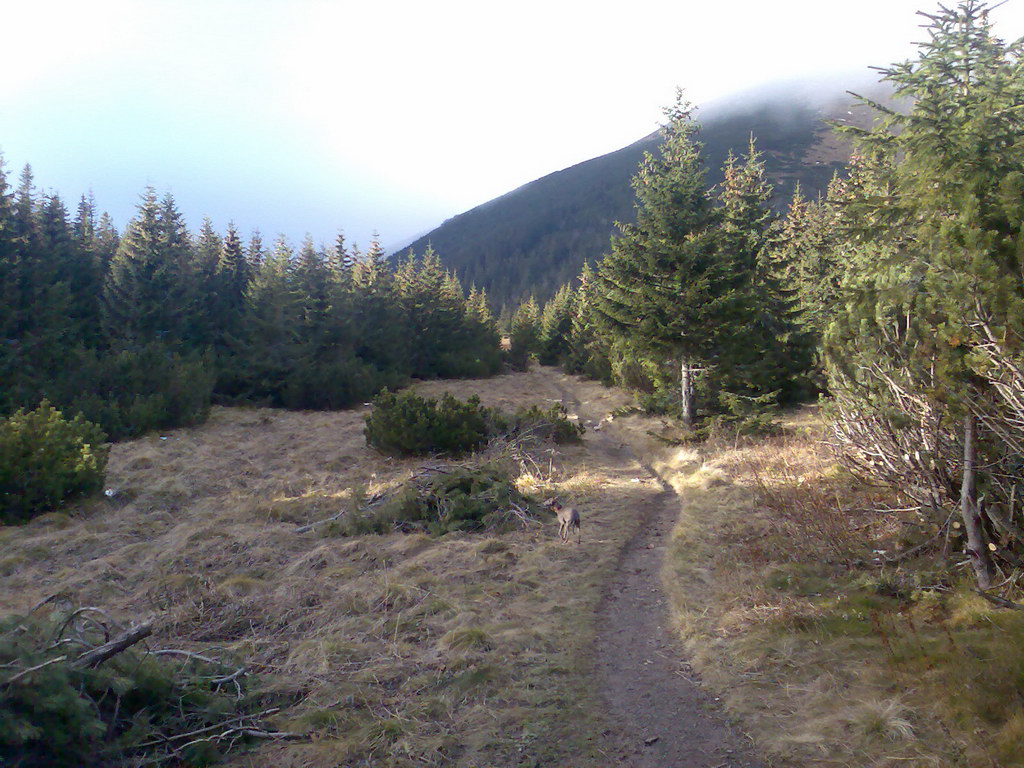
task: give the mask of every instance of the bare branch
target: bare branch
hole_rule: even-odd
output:
[[[149,621],[128,630],[114,639],[100,646],[81,655],[72,663],[71,667],[82,668],[94,668],[139,642],[152,634],[153,630],[153,621]]]

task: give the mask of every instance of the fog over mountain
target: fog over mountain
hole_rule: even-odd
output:
[[[617,221],[633,220],[633,194],[630,184],[645,151],[654,151],[658,142],[657,131],[621,149],[550,174],[448,220],[399,251],[421,253],[431,244],[448,266],[458,271],[464,281],[485,288],[495,304],[516,301],[532,293],[539,299],[547,298],[558,286],[576,276],[585,261],[598,259],[606,252]],[[836,80],[805,80],[784,82],[704,105],[695,110],[711,183],[721,179],[721,168],[729,152],[744,153],[752,134],[765,161],[767,172],[775,188],[772,206],[783,211],[797,183],[810,198],[823,192],[832,176],[843,169],[851,151],[825,121],[868,123],[872,117],[871,110],[858,104],[845,88],[872,98],[886,98],[886,88],[862,76]]]

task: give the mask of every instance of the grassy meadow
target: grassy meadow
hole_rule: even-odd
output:
[[[553,516],[502,534],[346,536],[330,521],[301,533],[301,527],[358,507],[363,499],[395,487],[430,461],[386,459],[366,447],[362,434],[364,409],[329,413],[217,408],[204,426],[155,434],[113,446],[105,496],[18,527],[0,528],[0,611],[21,612],[56,592],[126,620],[155,616],[158,644],[198,652],[218,648],[248,660],[269,704],[283,707],[270,725],[305,737],[234,754],[231,764],[256,766],[419,765],[603,765],[601,707],[590,674],[597,608],[621,547],[635,529],[636,496],[659,491],[655,481],[630,482],[639,468],[611,466],[588,448],[591,433],[580,446],[541,445],[518,470],[519,489],[539,501],[555,493],[586,508],[582,547],[560,545]],[[425,384],[424,393],[479,394],[486,405],[549,404],[560,397],[550,373],[540,371],[479,381]],[[610,408],[625,401],[621,394],[584,384]]]

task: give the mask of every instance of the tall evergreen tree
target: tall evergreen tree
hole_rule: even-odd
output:
[[[254,229],[251,235],[250,240],[245,252],[247,262],[250,275],[255,275],[266,256],[261,233],[259,229]]]
[[[812,349],[810,339],[799,329],[796,291],[783,286],[784,277],[769,252],[774,232],[776,218],[769,205],[773,190],[765,175],[764,164],[752,136],[747,153],[740,159],[729,153],[723,172],[723,181],[718,189],[718,226],[720,257],[729,267],[736,279],[734,289],[737,293],[736,316],[722,319],[730,328],[742,331],[723,333],[718,353],[721,363],[718,373],[724,386],[732,396],[763,398],[774,397],[791,402],[806,390],[806,378],[811,367]]]
[[[540,327],[540,348],[539,359],[542,364],[555,365],[565,362],[570,350],[573,321],[573,288],[568,284],[564,284],[545,305],[541,314]]]
[[[103,321],[108,339],[116,346],[140,344],[156,340],[176,343],[181,339],[191,312],[191,293],[187,279],[188,251],[187,237],[171,200],[158,201],[154,188],[146,189],[138,208],[137,215],[129,224],[110,267],[104,288]]]
[[[525,371],[529,369],[531,358],[539,352],[540,342],[540,310],[532,295],[518,307],[512,318],[510,325],[510,342],[511,348],[508,355],[509,365],[515,370]]]
[[[680,94],[675,104],[667,110],[658,154],[647,153],[633,182],[636,198],[637,222],[618,225],[621,234],[613,238],[612,249],[599,265],[595,309],[607,331],[642,354],[675,358],[680,373],[681,415],[685,424],[692,425],[696,417],[695,387],[697,375],[715,362],[724,335],[737,313],[736,273],[719,255],[714,229],[715,215],[707,190],[700,143],[696,139],[689,106]]]
[[[305,337],[310,340],[321,335],[326,322],[328,309],[330,305],[330,276],[324,255],[314,244],[311,236],[307,235],[293,264],[293,283],[299,305],[298,321]]]
[[[245,255],[238,233],[233,222],[229,222],[219,253],[214,277],[215,293],[212,297],[212,312],[211,316],[216,347],[223,350],[228,343],[227,338],[236,336],[239,332],[245,303],[245,295],[250,279],[250,267]]]

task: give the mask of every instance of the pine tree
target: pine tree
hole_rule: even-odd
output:
[[[798,184],[784,217],[777,227],[769,253],[773,271],[780,276],[783,283],[795,289],[798,313],[798,323],[813,345],[818,346],[837,308],[843,259],[841,252],[845,242],[840,213],[842,202],[846,197],[846,181],[837,175],[829,185],[828,191],[824,199],[812,201],[805,199]]]
[[[741,160],[730,153],[723,170],[723,181],[718,189],[718,226],[720,257],[729,267],[735,280],[733,288],[740,300],[736,303],[737,315],[720,323],[726,332],[721,335],[718,352],[721,386],[729,392],[728,400],[759,398],[766,402],[777,398],[789,402],[796,400],[806,387],[805,378],[811,367],[811,344],[798,327],[798,309],[795,291],[783,287],[784,277],[769,252],[777,220],[769,205],[773,189],[766,178],[764,164],[752,137],[746,154]]]
[[[51,332],[54,336],[55,354],[59,358],[70,346],[83,344],[94,345],[98,341],[100,333],[99,320],[100,313],[99,294],[102,283],[98,264],[90,249],[76,234],[60,197],[53,193],[45,198],[39,210],[39,233],[42,258],[49,266],[40,278],[45,281],[39,289],[50,294],[45,302],[49,307]],[[36,303],[36,315],[44,312],[44,301]]]
[[[568,284],[564,284],[545,305],[541,314],[540,327],[540,347],[539,360],[543,365],[557,365],[563,363],[569,354],[573,323],[573,288]]]
[[[300,338],[298,318],[299,314],[297,297],[291,281],[291,249],[282,236],[276,243],[274,250],[261,261],[246,290],[244,311],[238,338],[229,340],[233,353],[228,368],[222,375],[219,389],[228,396],[275,405],[283,405],[283,385],[295,367]]]
[[[0,380],[5,384],[0,389],[0,414],[10,413],[30,399],[31,386],[26,386],[24,361],[28,359],[21,345],[22,325],[21,310],[22,278],[21,273],[22,265],[20,248],[15,233],[15,208],[14,197],[7,182],[2,156],[0,156]]]
[[[187,342],[197,348],[202,348],[216,341],[218,334],[217,326],[220,319],[220,306],[218,266],[223,246],[222,239],[215,230],[209,217],[204,217],[198,234],[190,244],[187,254],[183,251],[182,257],[188,260],[187,272],[188,277],[190,310],[185,335]],[[183,219],[179,220],[187,238],[187,231],[184,227]],[[179,231],[173,224],[169,233]]]
[[[323,333],[330,304],[330,276],[324,255],[314,244],[311,236],[307,235],[293,264],[293,284],[298,302],[299,313],[298,320],[304,337],[310,341],[319,340]]]
[[[332,279],[346,286],[351,284],[353,277],[353,271],[356,261],[353,255],[346,247],[344,233],[339,231],[335,243],[328,256],[328,266]]]
[[[156,340],[174,343],[180,341],[190,317],[192,297],[187,278],[188,253],[187,232],[183,234],[172,200],[158,201],[155,191],[151,186],[144,193],[136,216],[129,224],[110,267],[104,289],[103,322],[107,337],[114,346],[141,344]]]
[[[986,4],[972,0],[929,15],[929,37],[917,58],[882,70],[883,76],[911,106],[905,113],[874,104],[884,119],[868,130],[846,130],[857,138],[859,159],[849,185],[850,201],[844,214],[858,244],[848,257],[844,289],[845,311],[837,316],[827,336],[830,382],[840,416],[835,427],[854,453],[883,450],[889,466],[906,474],[892,479],[908,489],[925,485],[940,503],[959,494],[969,554],[980,587],[987,588],[995,571],[986,540],[986,525],[995,524],[1000,506],[1012,503],[1015,481],[1006,482],[1023,458],[1012,442],[992,441],[991,432],[1013,438],[1013,392],[1024,394],[1024,375],[1015,386],[1012,371],[1023,369],[1024,288],[1020,281],[1024,232],[1020,201],[1024,195],[1024,114],[1024,41],[1005,44],[993,35]],[[979,500],[982,492],[989,496],[987,524]],[[918,443],[914,453],[900,454],[901,443]],[[864,445],[865,433],[875,443]]]
[[[511,348],[508,355],[508,363],[514,370],[525,371],[529,369],[531,357],[538,353],[540,340],[540,310],[535,300],[532,296],[519,306],[512,318],[510,326],[510,340]]]
[[[444,269],[436,252],[430,246],[418,261],[411,253],[395,273],[395,285],[402,304],[405,320],[411,339],[410,354],[410,370],[413,376],[424,378],[446,377],[459,373],[457,360],[466,351],[462,348],[468,343],[468,327],[465,323],[464,298],[461,287],[457,282],[453,284]]]
[[[599,265],[594,307],[606,331],[641,354],[675,358],[680,374],[681,414],[684,423],[691,426],[696,419],[695,384],[697,375],[715,362],[723,335],[737,314],[736,277],[729,264],[720,258],[714,230],[715,214],[707,192],[703,162],[688,104],[678,95],[675,105],[665,111],[667,118],[657,156],[647,152],[632,185],[636,194],[637,222],[618,225],[621,234],[613,238],[612,249]]]
[[[109,214],[105,212],[100,215],[93,241],[94,253],[100,265],[100,273],[105,277],[120,243],[120,235]]]
[[[387,280],[386,254],[379,241],[379,237],[375,232],[367,253],[354,265],[354,278],[357,284],[365,288],[373,285],[379,280]],[[358,255],[358,247],[353,245],[353,256]]]
[[[250,278],[250,267],[243,250],[239,236],[233,222],[229,222],[226,234],[221,245],[213,281],[215,289],[212,299],[211,316],[215,346],[222,350],[229,344],[228,337],[234,337],[239,333],[245,302],[245,295]]]
[[[262,237],[259,229],[254,229],[251,235],[245,254],[250,275],[254,275],[260,267],[266,255],[264,249]]]

